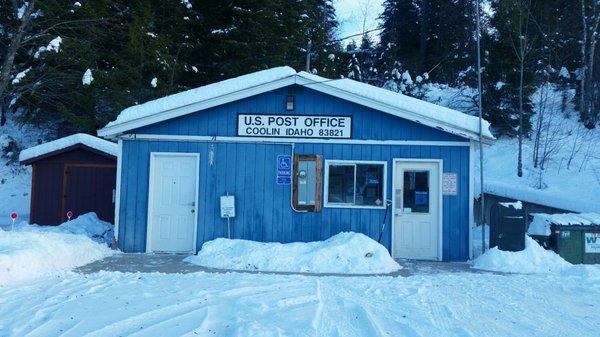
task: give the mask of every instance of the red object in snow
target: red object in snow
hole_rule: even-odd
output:
[[[16,212],[12,212],[10,215],[10,218],[14,221],[18,218],[18,214]]]
[[[72,211],[68,211],[66,214],[66,215],[69,220],[73,217],[73,213]]]

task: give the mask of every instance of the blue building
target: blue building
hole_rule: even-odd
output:
[[[331,80],[285,67],[279,67],[204,86],[125,109],[116,119],[98,132],[99,136],[118,140],[117,191],[115,221],[119,247],[126,252],[195,252],[207,241],[221,237],[270,242],[318,241],[344,231],[360,232],[376,240],[383,227],[382,243],[394,257],[450,261],[462,261],[470,258],[473,215],[473,150],[479,139],[479,119],[460,112],[348,79]],[[485,121],[483,128],[484,143],[493,140]]]

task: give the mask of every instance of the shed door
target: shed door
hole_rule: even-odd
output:
[[[63,196],[63,200],[61,212],[62,221],[67,221],[66,212],[72,211],[74,217],[90,212],[95,212],[100,219],[114,224],[114,206],[113,191],[116,185],[116,165],[88,164],[65,164],[64,169]]]
[[[440,221],[439,217],[441,213],[440,190],[440,176],[439,169],[441,165],[437,162],[420,162],[395,160],[393,185],[394,189],[394,197],[393,208],[394,212],[393,257],[429,260],[440,260],[439,244],[440,240]]]
[[[147,252],[195,252],[197,219],[196,211],[197,207],[196,202],[197,198],[199,170],[199,154],[171,153],[151,153],[150,170],[149,207],[148,223]]]

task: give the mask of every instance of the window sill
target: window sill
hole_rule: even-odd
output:
[[[340,204],[325,204],[324,207],[327,208],[337,208],[356,209],[373,209],[384,210],[386,207],[384,205],[380,206],[360,206],[356,205]]]

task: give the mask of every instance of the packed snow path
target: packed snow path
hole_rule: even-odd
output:
[[[600,325],[597,299],[600,294],[600,285],[597,281],[548,275],[508,275],[465,273],[418,274],[410,277],[324,277],[235,273],[220,274],[208,273],[173,274],[100,272],[86,275],[72,273],[65,277],[40,279],[26,284],[0,287],[0,336],[294,336],[579,336],[596,336]]]

